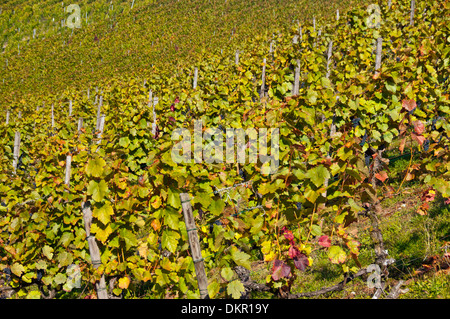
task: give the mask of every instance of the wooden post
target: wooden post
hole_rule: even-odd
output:
[[[103,132],[104,128],[105,120],[105,115],[103,114],[101,114],[99,122],[98,126],[99,125],[98,129],[99,133],[97,135],[98,141],[97,139],[97,144],[100,144],[101,142]]]
[[[20,153],[20,131],[16,131],[15,134],[14,144],[13,157],[13,170],[15,174],[16,172],[17,166]]]
[[[194,73],[193,87],[195,90],[197,86],[198,74],[198,68],[196,67],[195,66]]]
[[[294,81],[293,92],[292,90],[292,95],[295,96],[299,95],[300,75],[300,59],[297,60],[297,65],[295,69]]]
[[[328,79],[330,75],[330,65],[332,53],[333,43],[333,41],[330,41],[328,48],[327,57],[327,69],[326,78]]]
[[[97,132],[99,130],[100,120],[100,115],[103,101],[103,97],[101,96],[100,95],[100,100],[98,104],[97,111],[97,119],[96,128]],[[97,95],[96,96],[97,98]]]
[[[410,26],[414,26],[414,20],[415,4],[415,0],[411,0],[411,4],[410,19]]]
[[[238,65],[239,63],[239,50],[236,50],[235,57],[235,65]]]
[[[83,123],[83,118],[79,118],[78,121],[78,126],[77,130],[79,134],[81,131],[81,130]]]
[[[263,61],[262,79],[262,84],[260,90],[260,100],[264,97],[265,87],[265,79],[266,63],[266,58],[264,58]]]
[[[375,68],[375,74],[378,74],[381,67],[382,51],[382,45],[383,39],[384,38],[380,37],[378,38],[377,39],[376,55]]]
[[[314,16],[313,18],[313,29],[315,33],[316,31],[316,20]]]
[[[9,123],[10,115],[10,111],[9,108],[6,112],[6,125],[10,124]]]
[[[92,221],[92,212],[91,207],[89,201],[82,203],[82,207],[83,217],[87,239],[88,241],[89,251],[91,259],[92,265],[96,270],[101,264],[100,252],[94,236],[90,234],[91,227]],[[108,295],[106,289],[106,284],[104,274],[102,274],[100,281],[95,284],[96,285],[97,295],[98,299],[108,299]]]
[[[72,156],[71,155],[67,155],[66,160],[65,177],[65,184],[68,186],[70,186],[71,167]]]
[[[69,103],[69,116],[72,116],[72,100],[70,100]]]
[[[150,88],[149,92],[149,96],[147,106],[148,107],[150,108],[151,107],[153,103],[152,98],[152,91]],[[149,122],[147,120],[147,127],[149,126]]]
[[[392,0],[388,0],[388,8],[390,9],[392,4]]]
[[[51,121],[52,131],[55,125],[54,118],[54,104],[52,104],[51,109]]]
[[[180,196],[182,207],[184,217],[192,256],[194,263],[200,294],[201,299],[209,299],[208,291],[207,288],[208,284],[202,256],[201,251],[199,240],[190,202],[190,198],[189,194],[185,193],[181,193]]]
[[[157,117],[156,116],[155,107],[158,102],[159,101],[157,97],[155,97],[153,101],[153,118],[152,131],[152,135],[155,136],[156,134],[156,130],[157,126],[156,121]]]
[[[150,88],[149,92],[148,107],[150,107],[153,101],[152,100],[152,94],[153,94],[151,89]]]
[[[338,21],[340,17],[339,14],[339,9],[337,9],[336,12],[336,21]]]

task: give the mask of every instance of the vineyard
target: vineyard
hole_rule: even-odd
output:
[[[408,289],[420,289],[420,284],[411,284],[410,270],[424,273],[435,267],[448,285],[450,264],[450,91],[450,1],[384,0],[369,4],[363,1],[290,1],[190,0],[80,1],[81,28],[67,28],[68,4],[49,0],[38,5],[22,0],[1,5],[0,21],[3,43],[0,95],[0,294],[9,298],[96,298],[100,299],[167,298],[310,298],[341,295],[348,285],[359,281],[365,290],[360,298],[397,298]],[[428,247],[425,260],[399,247],[395,239],[406,238],[410,224],[404,220],[397,200],[402,200],[412,221],[425,227],[417,246]],[[315,279],[325,269],[336,274],[328,281]],[[440,222],[432,236],[429,230]]]

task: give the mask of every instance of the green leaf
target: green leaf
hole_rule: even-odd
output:
[[[169,188],[167,201],[168,203],[168,204],[177,209],[181,207],[180,195],[176,192]]]
[[[164,212],[164,223],[170,227],[171,229],[178,230],[179,228],[179,220],[180,214],[176,212],[166,209]]]
[[[386,89],[390,92],[392,93],[396,93],[397,87],[395,83],[390,82],[386,82],[385,85]]]
[[[320,236],[322,234],[322,230],[320,226],[318,225],[312,225],[311,230],[311,234],[314,236]]]
[[[54,252],[53,248],[47,245],[45,245],[42,249],[42,251],[45,257],[47,257],[50,261],[53,257],[53,250]]]
[[[65,274],[59,273],[54,277],[54,280],[55,284],[60,285],[60,284],[64,284],[65,283],[67,278]]]
[[[173,253],[175,253],[178,244],[179,234],[175,232],[166,230],[163,233],[161,243],[162,248],[167,250]]]
[[[231,257],[236,264],[240,266],[242,266],[250,270],[251,270],[251,267],[249,259],[250,259],[250,255],[249,255],[244,252],[240,251],[234,246],[231,249]]]
[[[324,184],[325,180],[330,178],[330,174],[328,170],[322,165],[318,165],[320,166],[315,167],[307,172],[306,175],[313,182],[316,187],[320,187]]]
[[[97,202],[101,202],[104,197],[108,191],[108,187],[105,181],[103,180],[102,180],[98,183],[94,181],[90,181],[90,182],[87,188],[87,193],[88,195],[92,195],[92,198]]]
[[[17,276],[20,277],[25,270],[25,269],[22,265],[18,263],[14,263],[11,267],[11,272]]]
[[[40,269],[44,270],[47,269],[47,263],[43,260],[39,260],[35,265],[36,269]]]
[[[309,89],[307,91],[307,98],[311,105],[315,105],[317,101],[318,93],[316,91]]]
[[[235,299],[239,299],[244,292],[245,292],[245,288],[243,284],[238,280],[234,280],[227,285],[227,291],[228,295],[230,295]]]
[[[225,207],[225,202],[221,199],[219,199],[212,202],[209,207],[210,213],[216,216],[220,215],[224,209]]]
[[[60,253],[59,252],[57,259],[59,263],[58,267],[62,267],[70,265],[73,261],[73,257],[71,253],[64,251]]]
[[[337,264],[345,262],[346,256],[345,252],[343,251],[341,247],[337,246],[331,246],[328,251],[328,257],[332,263]]]
[[[211,297],[209,298],[214,298],[220,291],[221,286],[220,286],[219,282],[215,281],[213,281],[208,285],[207,290],[208,288],[208,295]]]
[[[63,245],[65,247],[67,247],[74,238],[73,234],[70,232],[65,232],[61,237],[59,243]]]
[[[114,212],[113,208],[109,202],[105,202],[101,207],[95,207],[93,211],[93,217],[96,218],[105,225],[110,222],[110,218],[113,214]]]
[[[37,290],[34,290],[30,291],[26,297],[26,299],[40,299],[41,297],[41,293]]]
[[[264,220],[263,216],[259,215],[252,223],[252,228],[251,226],[250,232],[252,235],[257,234],[261,229],[263,225],[264,221]]]
[[[231,281],[232,278],[234,274],[233,270],[229,267],[226,267],[221,270],[221,276],[227,281]]]
[[[136,236],[134,233],[127,229],[120,229],[120,234],[121,238],[125,241],[126,249],[127,250],[128,250],[132,247],[134,247],[138,244]]]
[[[106,162],[101,158],[97,158],[89,160],[88,164],[86,167],[86,172],[87,174],[95,177],[99,177],[102,176],[103,172],[103,168],[106,166]]]

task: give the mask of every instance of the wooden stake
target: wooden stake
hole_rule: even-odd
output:
[[[239,50],[236,50],[235,57],[235,65],[238,65],[239,63]]]
[[[51,109],[51,123],[52,129],[53,129],[55,125],[54,118],[54,104],[52,104]]]
[[[414,20],[415,4],[415,0],[411,0],[411,4],[410,19],[410,26],[414,26]]]
[[[198,74],[198,68],[196,67],[195,66],[194,73],[193,87],[195,90],[197,86]]]
[[[208,291],[207,288],[208,284],[202,256],[201,251],[199,240],[190,202],[190,198],[189,194],[185,193],[181,193],[180,196],[182,207],[184,217],[189,240],[190,248],[192,256],[194,263],[200,294],[200,299],[209,299]]]
[[[153,101],[153,118],[152,131],[152,135],[154,136],[156,135],[156,131],[157,125],[156,123],[157,119],[155,109],[155,107],[159,100],[156,96]]]
[[[383,39],[384,38],[380,37],[378,38],[377,39],[376,57],[375,68],[375,74],[378,74],[381,67],[382,51],[382,45]]]
[[[293,92],[292,90],[292,95],[295,96],[299,95],[300,75],[300,59],[297,60],[297,65],[295,69],[294,81]]]
[[[79,118],[78,121],[78,129],[77,127],[78,135],[81,131],[81,130],[83,123],[83,118]]]
[[[65,184],[68,186],[70,186],[71,167],[72,156],[71,155],[67,155],[66,160],[65,177]]]
[[[103,114],[101,114],[99,122],[99,127],[98,129],[99,133],[97,135],[98,141],[97,139],[97,144],[100,144],[101,142],[103,132],[104,128],[105,120],[105,115]]]
[[[260,100],[264,97],[265,87],[265,79],[266,63],[266,58],[264,58],[263,61],[262,79],[262,84],[260,90]]]
[[[72,116],[72,100],[70,100],[69,103],[69,116]]]
[[[82,207],[83,217],[87,239],[88,241],[89,251],[91,259],[92,265],[96,270],[101,264],[100,252],[94,236],[92,236],[90,232],[91,228],[92,220],[92,212],[91,207],[89,201],[82,203]],[[99,299],[108,299],[108,295],[106,289],[106,284],[104,274],[102,274],[100,281],[96,283],[97,297]]]
[[[333,41],[330,41],[328,48],[327,57],[327,69],[326,78],[328,79],[330,75],[330,65],[332,53],[333,45]]]
[[[100,130],[99,129],[100,121],[100,115],[103,101],[103,97],[101,96],[100,95],[100,99],[97,110],[97,116],[96,131]],[[97,95],[96,96],[97,98]]]
[[[14,146],[13,157],[13,170],[15,174],[16,172],[17,166],[20,153],[20,131],[16,131],[15,134]]]
[[[10,124],[9,123],[10,115],[10,110],[7,110],[6,115],[6,125]]]

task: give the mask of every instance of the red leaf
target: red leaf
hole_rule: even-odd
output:
[[[295,259],[294,258],[301,255],[301,253],[298,249],[297,247],[292,245],[292,247],[291,245],[288,251],[288,254],[291,259]]]
[[[425,127],[423,123],[419,120],[414,122],[414,129],[417,135],[422,135],[425,129]]]
[[[411,133],[411,137],[415,140],[422,146],[425,141],[425,137],[415,134],[416,133]]]
[[[277,281],[278,280],[281,278],[284,278],[289,276],[291,269],[288,265],[283,262],[283,261],[276,259],[274,262],[272,270],[272,276],[273,280]]]
[[[282,230],[284,234],[284,237],[290,241],[291,243],[294,239],[294,236],[292,232],[291,231],[286,229],[287,228],[283,228]]]
[[[294,264],[296,268],[302,271],[305,271],[306,267],[309,266],[309,261],[306,255],[305,255],[301,253],[300,255],[295,257],[294,260]]]
[[[375,177],[378,179],[382,182],[384,182],[387,178],[388,180],[388,176],[386,172],[384,171],[379,172],[381,173],[377,173],[376,172]]]
[[[414,100],[403,100],[402,103],[402,107],[408,111],[410,111],[414,110],[417,106],[416,101]]]
[[[444,203],[447,205],[449,205],[450,203],[450,198],[448,198]]]
[[[431,188],[427,190],[422,194],[421,201],[425,202],[429,202],[434,201],[436,193],[435,192],[432,188]]]
[[[331,241],[327,235],[322,235],[319,239],[318,243],[323,247],[330,247],[331,245]]]

